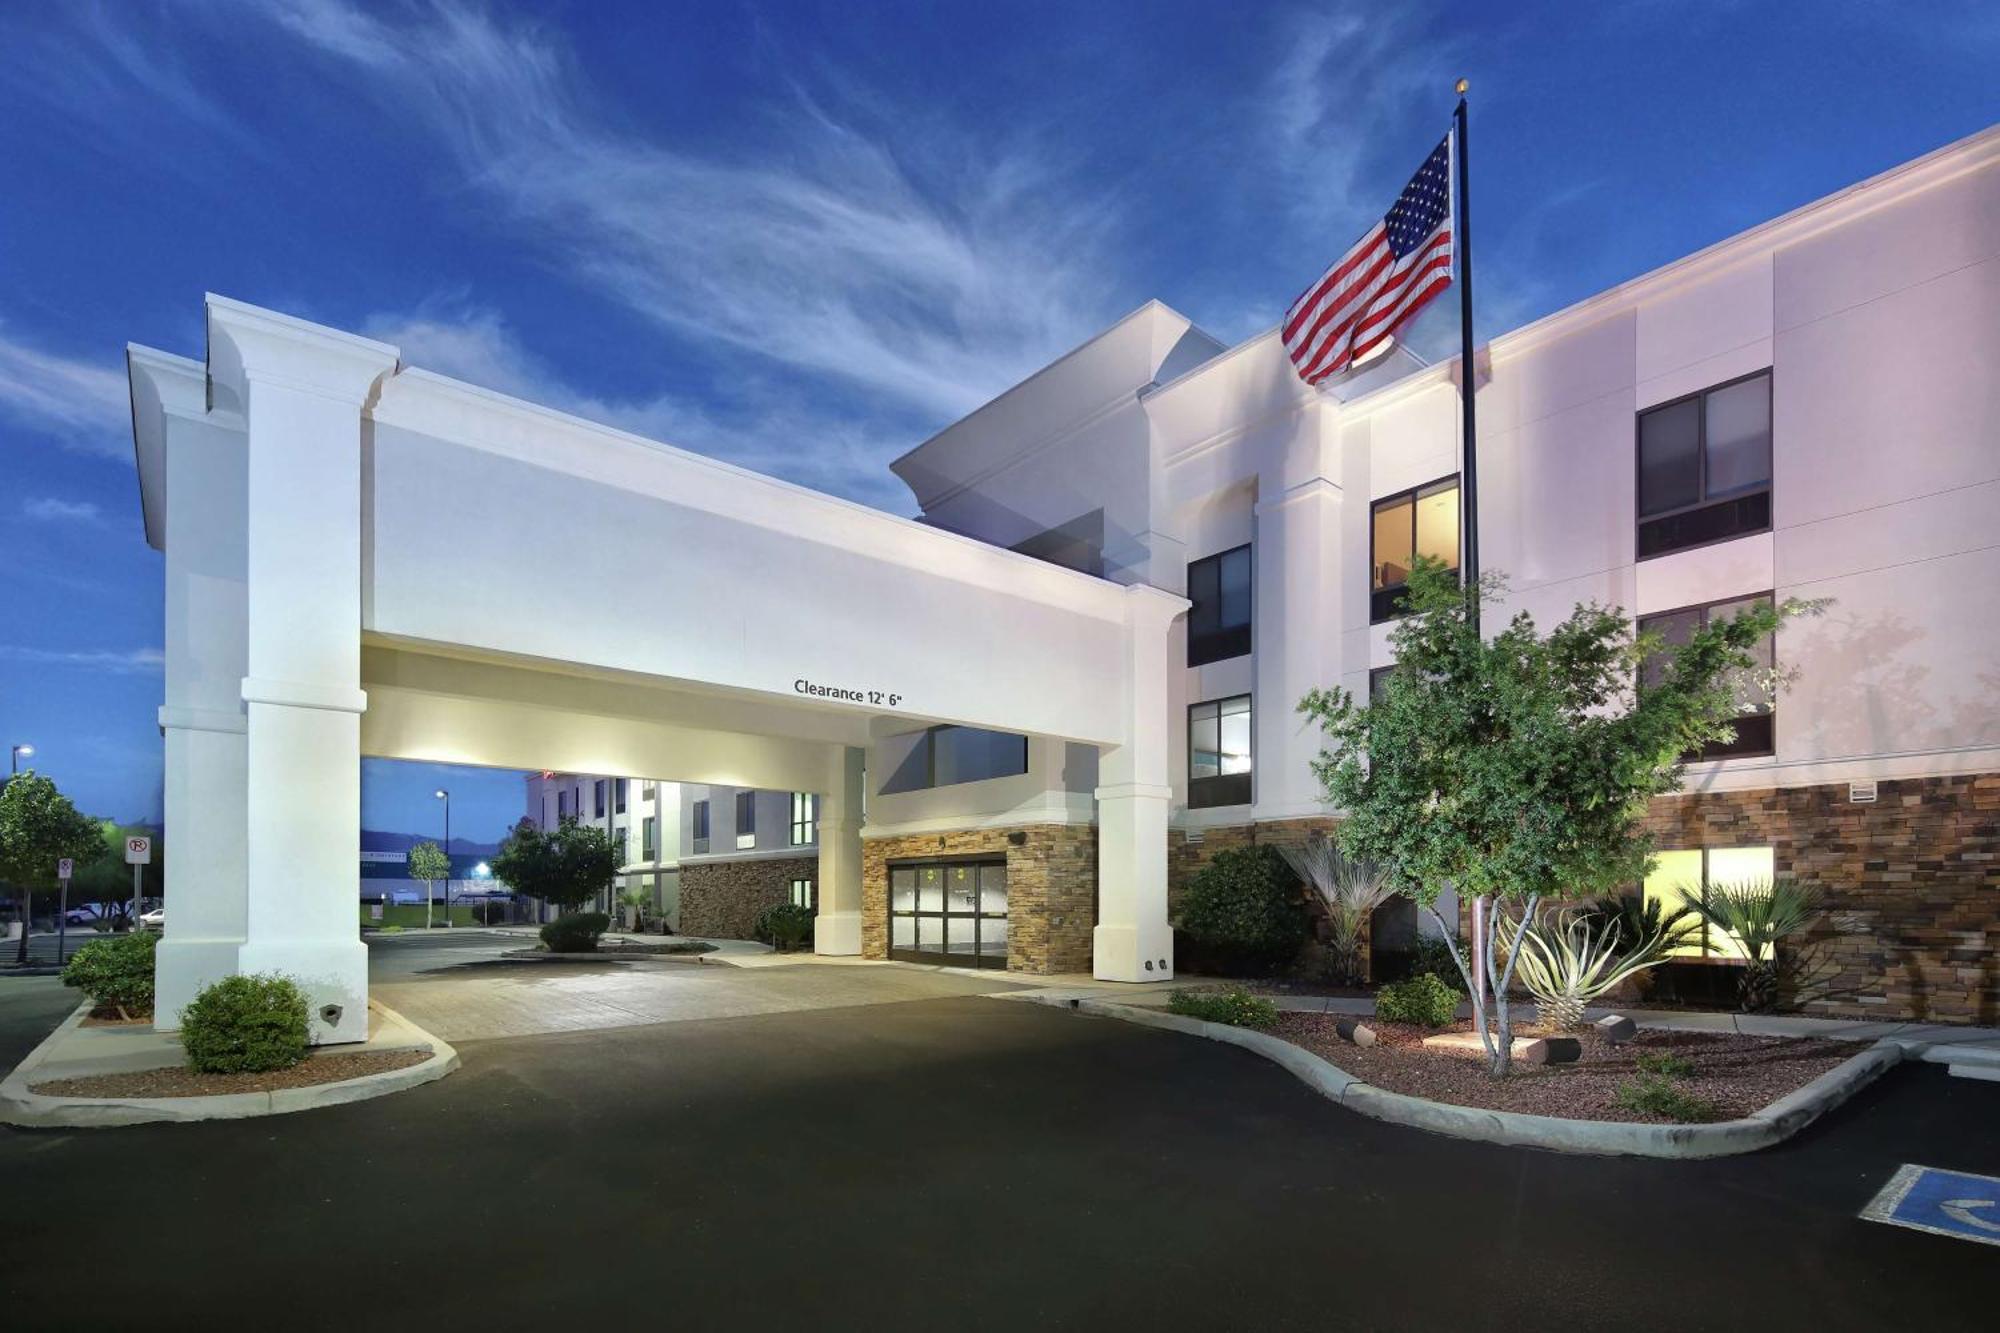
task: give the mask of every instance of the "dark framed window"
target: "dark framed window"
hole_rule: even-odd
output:
[[[1733,673],[1727,683],[1742,711],[1733,719],[1734,740],[1712,742],[1685,758],[1706,760],[1753,755],[1769,755],[1775,753],[1775,705],[1768,692],[1766,680],[1775,668],[1775,636],[1767,634],[1751,652],[1756,664],[1752,669]],[[1768,593],[1668,611],[1639,618],[1639,632],[1659,634],[1669,648],[1685,644],[1696,630],[1716,618],[1727,620],[1750,606],[1771,604],[1772,596]],[[1670,656],[1664,651],[1650,655],[1641,665],[1639,679],[1642,690],[1660,682]]]
[[[651,800],[655,799],[658,784],[652,780],[642,781],[641,794],[641,800]]]
[[[880,789],[881,794],[893,794],[1025,774],[1028,769],[1026,736],[954,725],[941,725],[905,738],[908,748],[887,765],[888,775]]]
[[[657,816],[645,816],[642,820],[642,850],[641,859],[648,862],[653,861],[657,853]]]
[[[794,846],[807,845],[817,840],[817,797],[815,793],[793,792],[791,796],[790,843]]]
[[[1394,665],[1369,669],[1367,684],[1367,703],[1371,706],[1378,702],[1389,678],[1394,669]]]
[[[1191,809],[1247,804],[1252,802],[1251,697],[1247,694],[1190,705],[1188,712],[1189,761],[1188,805]]]
[[[1187,570],[1187,594],[1192,604],[1188,614],[1188,666],[1194,666],[1240,656],[1252,650],[1252,547],[1247,544],[1189,563]]]
[[[1406,600],[1408,579],[1417,554],[1440,560],[1453,572],[1459,569],[1460,522],[1459,481],[1455,475],[1375,501],[1371,507],[1370,538],[1370,623],[1380,623],[1400,615]]]
[[[572,813],[570,794],[569,790],[562,790],[557,792],[557,811],[558,821],[569,818]]]
[[[811,878],[792,878],[789,884],[789,900],[792,905],[806,908],[817,912],[816,885]]]
[[[606,812],[607,781],[603,779],[598,779],[593,783],[594,801],[594,817],[599,818],[603,817]]]
[[[615,781],[614,812],[618,814],[623,814],[627,812],[629,784],[629,779],[621,778]]]
[[[965,966],[1005,968],[1009,939],[1007,867],[1004,858],[948,862],[892,863],[889,867],[889,950],[891,959]]]
[[[1772,519],[1772,428],[1771,373],[1767,369],[1640,412],[1637,418],[1637,559],[1642,559],[1768,530]]]
[[[1704,900],[1716,885],[1770,880],[1775,874],[1775,849],[1768,847],[1727,847],[1660,851],[1655,854],[1652,867],[1641,887],[1641,901],[1659,901],[1663,917],[1670,916],[1692,899]],[[1748,962],[1748,949],[1736,935],[1714,929],[1705,922],[1683,943],[1669,951],[1671,957],[1712,962]]]
[[[737,848],[742,849],[756,846],[756,794],[753,790],[736,793],[735,802],[735,828]]]
[[[692,852],[697,853],[705,853],[709,850],[710,828],[710,803],[706,800],[700,800],[692,803],[690,810],[690,837]]]

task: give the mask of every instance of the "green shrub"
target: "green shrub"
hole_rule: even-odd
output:
[[[1664,1117],[1678,1122],[1694,1123],[1716,1119],[1718,1109],[1712,1101],[1689,1093],[1669,1078],[1656,1073],[1646,1073],[1621,1084],[1615,1095],[1616,1104],[1625,1109]]]
[[[1193,941],[1200,964],[1214,970],[1264,974],[1287,967],[1308,937],[1308,920],[1296,876],[1276,849],[1265,846],[1225,849],[1191,878],[1184,896],[1179,927]]]
[[[1455,989],[1461,985],[1463,977],[1454,958],[1451,943],[1434,936],[1423,935],[1419,937],[1411,953],[1409,976],[1433,975],[1446,985]],[[1462,954],[1467,948],[1462,938],[1458,943]]]
[[[293,980],[274,974],[229,976],[203,989],[181,1013],[181,1039],[190,1069],[208,1073],[258,1072],[288,1068],[305,1059],[308,1047],[308,1007],[306,997]]]
[[[794,903],[784,903],[769,908],[758,917],[753,927],[753,938],[770,945],[779,952],[786,952],[809,946],[813,938],[815,914],[810,908]]]
[[[1458,1004],[1464,998],[1461,992],[1430,973],[1424,973],[1399,982],[1386,984],[1378,990],[1376,998],[1376,1016],[1383,1021],[1416,1024],[1433,1028],[1446,1026],[1455,1020]]]
[[[540,936],[548,951],[558,953],[592,952],[597,949],[600,936],[610,927],[609,915],[601,912],[579,912],[561,915],[540,929]]]
[[[154,966],[158,935],[147,931],[136,931],[129,934],[93,940],[80,947],[65,966],[60,977],[66,986],[81,989],[98,1006],[116,1007],[132,1018],[151,1014],[155,998]]]
[[[1250,994],[1239,986],[1220,991],[1175,990],[1169,997],[1169,1009],[1172,1013],[1205,1021],[1267,1030],[1276,1024],[1279,1011],[1271,1000]]]
[[[1669,1051],[1638,1052],[1634,1058],[1635,1066],[1644,1073],[1669,1078],[1683,1078],[1695,1075],[1696,1067],[1692,1060]]]

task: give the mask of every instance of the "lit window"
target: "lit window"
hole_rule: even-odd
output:
[[[1455,476],[1376,501],[1371,508],[1371,623],[1378,623],[1400,615],[1407,592],[1407,583],[1416,556],[1423,555],[1439,561],[1452,571],[1459,569],[1459,483]]]
[[[1188,666],[1195,666],[1239,656],[1251,651],[1251,548],[1248,544],[1190,563],[1187,570],[1187,594],[1192,604],[1188,614]]]
[[[655,859],[657,844],[657,816],[645,816],[642,821],[642,860],[649,862]]]
[[[1191,809],[1246,804],[1252,801],[1251,698],[1248,694],[1191,705],[1188,714],[1189,739],[1188,804]]]
[[[1711,742],[1687,759],[1715,759],[1751,755],[1769,755],[1775,753],[1775,707],[1766,682],[1775,667],[1775,636],[1767,634],[1751,651],[1754,667],[1732,672],[1726,680],[1740,710],[1732,722],[1733,740]],[[1669,648],[1683,646],[1700,627],[1715,619],[1728,620],[1751,606],[1772,604],[1769,593],[1641,617],[1637,625],[1641,633],[1657,633]],[[1641,665],[1639,679],[1642,690],[1660,683],[1672,654],[1663,651],[1649,655]]]
[[[790,901],[792,905],[816,911],[816,896],[814,880],[807,878],[795,878],[790,881]]]
[[[791,796],[790,843],[794,846],[806,845],[815,842],[817,834],[817,798],[814,793],[794,792]]]
[[[1772,423],[1770,371],[1766,371],[1640,412],[1637,425],[1638,523],[1636,550],[1640,559],[1767,530],[1771,527]]]
[[[1663,920],[1691,899],[1704,900],[1714,886],[1747,882],[1768,882],[1775,876],[1775,856],[1772,848],[1746,847],[1664,851],[1656,854],[1654,868],[1643,884],[1643,899],[1660,903]],[[1725,961],[1747,959],[1745,947],[1733,936],[1703,924],[1687,943],[1671,951],[1674,956]]]

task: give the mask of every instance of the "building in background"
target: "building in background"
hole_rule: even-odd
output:
[[[613,888],[601,894],[593,909],[619,917],[617,898],[620,892],[637,888],[649,895],[649,914],[664,919],[672,930],[681,931],[680,872],[682,789],[678,784],[657,780],[547,771],[526,776],[526,816],[544,830],[553,830],[567,817],[606,831],[619,855],[620,872]],[[545,919],[550,911],[538,903],[534,908],[536,919]]]
[[[789,902],[818,912],[818,798],[814,793],[758,790],[714,785],[688,785],[681,787],[681,906],[683,934],[722,938],[749,938],[758,917],[771,906]]]

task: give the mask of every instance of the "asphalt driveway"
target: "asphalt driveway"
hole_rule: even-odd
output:
[[[647,1323],[679,1328],[1357,1328],[1964,1329],[1992,1327],[1995,1249],[1859,1221],[1853,1215],[1905,1160],[2000,1175],[2000,1089],[1906,1066],[1790,1146],[1746,1158],[1691,1164],[1577,1158],[1442,1139],[1342,1113],[1266,1062],[1230,1047],[1036,1006],[964,995],[463,1042],[464,1069],[444,1081],[378,1101],[262,1120],[80,1132],[0,1132],[0,1166],[11,1236],[0,1250],[0,1292],[11,1328],[513,1328]]]

